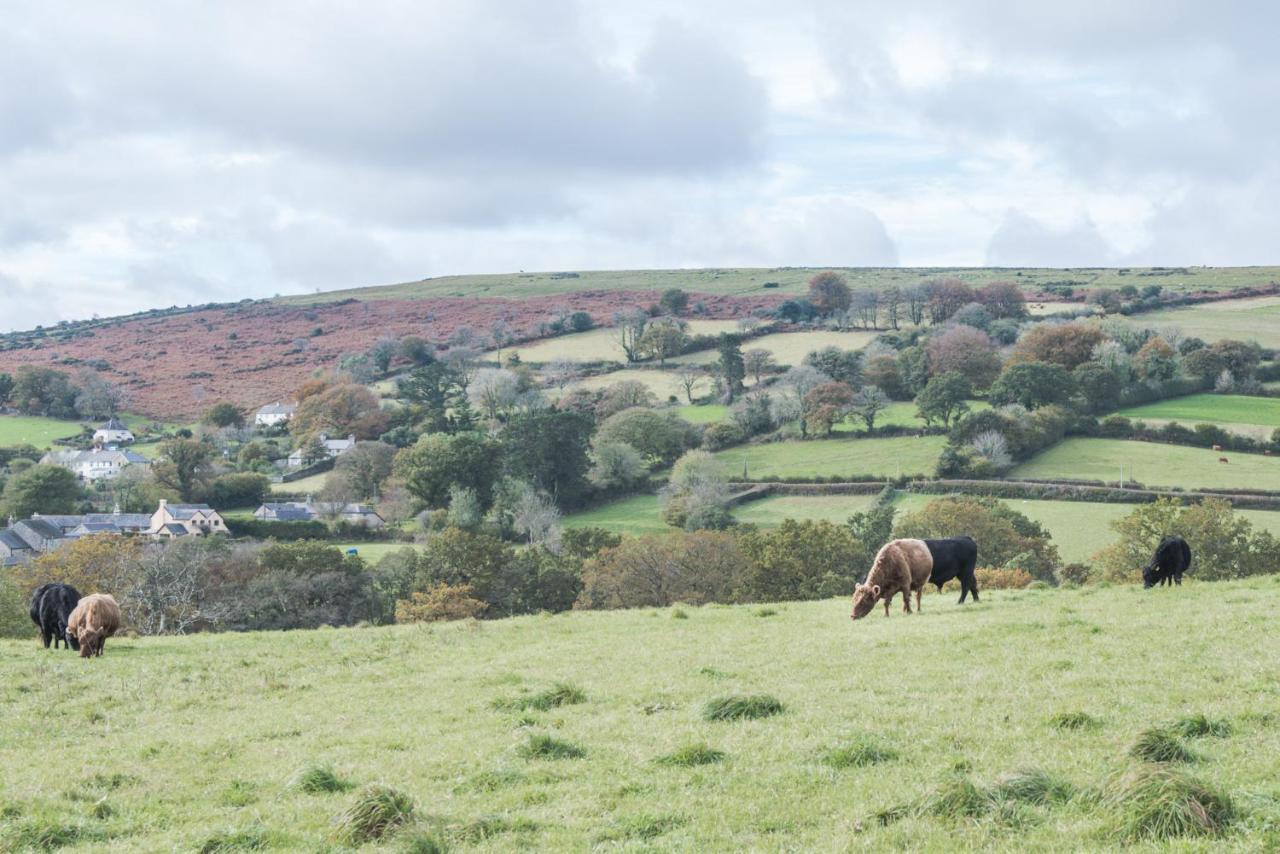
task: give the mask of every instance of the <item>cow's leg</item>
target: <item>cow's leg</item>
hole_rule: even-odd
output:
[[[903,604],[904,602],[904,612],[908,614],[912,613],[910,602],[910,597],[911,593],[910,588],[902,590]]]
[[[916,593],[917,604],[916,607],[917,612],[921,612],[922,595],[923,587],[917,588]]]
[[[890,614],[890,597],[885,597],[883,600],[885,615],[888,618]]]
[[[44,648],[47,649],[49,648],[52,640],[51,636],[42,629],[41,630],[41,636]]]

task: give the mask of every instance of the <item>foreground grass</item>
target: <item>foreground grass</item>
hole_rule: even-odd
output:
[[[35,639],[0,643],[0,693],[6,732],[0,743],[0,848],[53,837],[68,851],[247,850],[342,850],[343,840],[372,839],[366,850],[401,851],[410,839],[443,841],[455,850],[581,850],[606,842],[698,851],[895,849],[1092,850],[1121,846],[1149,804],[1110,780],[1151,767],[1128,754],[1144,731],[1195,715],[1231,724],[1225,735],[1189,739],[1199,760],[1180,771],[1231,798],[1235,812],[1224,836],[1177,839],[1177,850],[1264,850],[1280,843],[1280,803],[1273,760],[1280,750],[1279,637],[1267,630],[1280,603],[1280,584],[1268,578],[1240,583],[1188,583],[1174,592],[1124,588],[984,594],[982,604],[958,606],[952,596],[928,596],[921,615],[849,621],[845,600],[780,604],[766,620],[755,607],[684,607],[688,619],[672,620],[669,611],[581,613],[483,623],[112,641],[104,658],[90,661],[41,649]],[[707,721],[708,707],[749,701],[768,717]],[[538,711],[532,701],[562,683],[572,685],[582,701]],[[1082,711],[1095,719],[1089,727],[1054,726]],[[1151,638],[1179,638],[1150,655]]]
[[[1146,486],[1200,488],[1280,489],[1280,457],[1266,457],[1259,454],[1220,453],[1204,448],[1121,440],[1070,437],[1013,469],[1009,477],[1031,478],[1099,480],[1114,483],[1120,480],[1122,465],[1125,480],[1138,482]],[[1225,464],[1217,461],[1222,455],[1230,460]]]

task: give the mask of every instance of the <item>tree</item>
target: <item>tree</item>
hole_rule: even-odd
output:
[[[623,410],[635,407],[653,407],[657,402],[656,397],[646,384],[637,380],[624,380],[603,388],[594,407],[595,417],[603,419]]]
[[[216,428],[235,427],[242,427],[245,423],[244,414],[233,404],[226,402],[220,402],[209,408],[202,417],[202,423]]]
[[[387,414],[381,411],[379,399],[366,387],[354,384],[345,383],[330,387],[301,401],[290,423],[290,431],[296,436],[304,436],[322,432],[332,436],[354,435],[360,439],[377,439],[387,428]]]
[[[853,397],[849,406],[849,411],[864,422],[868,433],[874,432],[874,423],[879,414],[890,405],[890,400],[879,388],[873,385],[868,385],[859,390]]]
[[[13,572],[26,597],[41,584],[52,582],[68,584],[85,593],[100,590],[117,592],[137,564],[143,544],[142,539],[107,535],[91,535],[77,538],[58,548],[41,555],[25,565],[14,568]]]
[[[465,397],[461,376],[456,370],[441,362],[431,362],[400,378],[397,384],[400,398],[417,411],[419,423],[425,432],[455,432],[456,421],[451,412],[461,397]]]
[[[719,359],[717,364],[719,374],[725,384],[726,390],[727,402],[731,404],[744,388],[743,381],[746,375],[746,371],[740,344],[740,336],[724,333],[720,333],[718,345]]]
[[[698,383],[706,377],[706,371],[697,365],[681,365],[675,370],[674,374],[678,387],[683,390],[689,404],[693,404],[694,400],[693,392]]]
[[[825,316],[849,310],[851,300],[851,294],[845,277],[833,271],[823,271],[813,276],[809,282],[808,300],[817,309],[820,314]]]
[[[928,281],[923,286],[925,292],[926,306],[931,324],[942,324],[964,306],[975,301],[976,297],[971,288],[955,277]]]
[[[745,558],[744,576],[740,588],[740,597],[746,601],[779,601],[808,599],[847,594],[862,573],[870,568],[864,564],[868,550],[853,537],[849,529],[826,521],[799,521],[788,519],[772,530],[759,529],[746,531],[737,538]]]
[[[855,387],[862,383],[862,354],[857,351],[847,351],[832,346],[807,354],[802,363],[820,371],[832,380],[839,381]]]
[[[773,355],[769,350],[757,348],[747,350],[743,354],[744,369],[754,380],[758,386],[764,375],[776,368]]]
[[[1209,346],[1210,351],[1217,355],[1223,360],[1225,369],[1230,370],[1233,376],[1238,380],[1244,380],[1252,377],[1261,359],[1261,351],[1259,345],[1255,342],[1244,342],[1226,339],[1215,342]]]
[[[913,395],[917,394],[924,389],[930,377],[927,351],[919,346],[909,346],[900,351],[898,355],[899,372],[904,393]]]
[[[10,403],[23,414],[46,416],[58,418],[70,418],[76,415],[75,402],[78,390],[64,373],[48,368],[25,365],[20,365],[16,372],[13,386],[9,394]]]
[[[928,288],[924,285],[918,285],[902,289],[906,305],[908,318],[913,325],[918,326],[923,324],[925,313],[928,303]]]
[[[641,356],[640,344],[649,320],[648,314],[640,310],[635,309],[616,313],[613,318],[618,343],[623,352],[627,362],[635,362],[640,360]]]
[[[335,462],[335,472],[345,479],[351,491],[358,499],[369,500],[377,500],[381,493],[382,486],[393,473],[397,448],[382,442],[364,442],[358,444],[337,458]]]
[[[967,377],[955,370],[930,379],[925,387],[915,399],[917,414],[931,428],[936,421],[945,429],[950,427],[951,419],[967,412],[969,408],[967,401],[972,395],[972,386]]]
[[[603,489],[631,486],[641,481],[648,473],[648,466],[640,453],[628,444],[620,442],[598,444],[593,452],[594,464],[588,473],[588,478],[592,484]]]
[[[523,484],[513,505],[512,522],[516,532],[526,537],[529,545],[540,545],[558,552],[561,516],[555,502],[550,496],[528,484]]]
[[[1108,412],[1118,407],[1120,403],[1121,385],[1115,373],[1097,362],[1090,361],[1083,363],[1075,368],[1071,375],[1074,387],[1084,401],[1085,410],[1092,414]]]
[[[638,347],[641,355],[647,358],[656,358],[661,366],[665,366],[666,359],[680,354],[688,341],[684,322],[673,318],[665,318],[649,323],[642,334]]]
[[[964,374],[976,389],[984,389],[991,385],[1000,371],[1000,360],[995,348],[985,332],[968,326],[958,325],[933,336],[929,341],[927,349],[930,375],[935,376],[954,371]]]
[[[1043,323],[1034,326],[1019,339],[1010,356],[1010,361],[1037,361],[1057,364],[1071,371],[1078,365],[1090,360],[1095,347],[1104,340],[1103,332],[1094,326],[1078,323],[1052,324]]]
[[[549,494],[558,502],[570,507],[578,502],[587,490],[586,474],[590,465],[588,451],[593,424],[592,419],[583,413],[557,410],[546,410],[519,414],[512,418],[502,435],[502,454],[504,470],[508,476],[524,481]]]
[[[491,421],[504,417],[514,408],[519,397],[519,380],[515,373],[506,369],[483,368],[478,370],[467,389],[467,396],[476,407]]]
[[[896,286],[888,286],[881,292],[880,300],[884,308],[887,323],[895,331],[899,330],[903,298],[902,290]]]
[[[987,397],[994,406],[1016,403],[1028,409],[1033,409],[1050,404],[1067,403],[1075,393],[1075,386],[1070,373],[1060,365],[1041,362],[1024,362],[1008,365],[991,386]]]
[[[422,366],[435,361],[435,346],[420,336],[412,335],[406,335],[400,339],[398,346],[398,356],[416,366]]]
[[[866,384],[873,385],[880,389],[892,400],[898,400],[909,399],[911,395],[907,394],[902,382],[898,361],[892,354],[881,354],[867,359],[863,374],[863,379]]]
[[[1055,582],[1055,570],[1062,564],[1057,549],[1042,526],[995,499],[969,496],[956,496],[932,500],[921,509],[900,518],[894,528],[894,536],[909,538],[934,538],[951,536],[961,530],[979,542],[979,565],[994,568],[1021,568],[1037,579],[1051,583]]]
[[[424,435],[412,446],[398,452],[394,466],[395,471],[404,481],[409,493],[432,508],[446,508],[451,487],[458,485],[472,488],[484,508],[492,502],[493,490],[501,465],[500,447],[496,441],[475,433],[459,433],[455,435],[437,434]]]
[[[1133,368],[1139,377],[1149,382],[1164,382],[1173,378],[1177,371],[1177,353],[1162,337],[1153,337],[1144,344],[1133,357]]]
[[[677,288],[671,288],[664,291],[659,300],[659,305],[665,313],[672,315],[678,315],[683,314],[686,310],[688,305],[689,297],[687,293],[681,289]]]
[[[582,568],[582,591],[573,607],[584,609],[603,609],[668,606],[677,603],[732,602],[746,561],[733,536],[723,532],[698,531],[686,534],[668,534],[633,537],[599,550]]]
[[[177,493],[182,502],[194,501],[203,494],[212,476],[213,446],[204,440],[177,438],[161,444],[161,459],[152,465],[152,476],[158,484]]]
[[[727,516],[727,507],[730,490],[722,465],[712,454],[701,450],[694,450],[686,453],[673,465],[670,479],[659,495],[663,520],[670,525],[678,527],[691,527],[689,521],[706,517],[707,510]]]
[[[979,289],[976,294],[978,301],[984,305],[993,318],[1003,318],[1022,319],[1028,316],[1025,299],[1016,283],[1009,281],[991,282]]]
[[[641,408],[632,408],[616,413],[604,421],[598,429],[594,440],[597,446],[610,443],[624,443],[635,449],[647,460],[659,466],[670,465],[688,449],[697,443],[696,429],[673,413]]]
[[[251,472],[233,472],[217,476],[210,484],[204,497],[211,505],[218,508],[257,507],[269,495],[271,483],[265,475]]]
[[[8,403],[12,391],[14,387],[14,379],[11,374],[0,372],[0,407]]]
[[[4,486],[3,499],[0,503],[0,519],[8,518],[25,519],[36,513],[47,515],[73,513],[84,496],[78,478],[69,470],[60,466],[37,464],[18,474],[10,477]]]
[[[201,624],[215,624],[226,614],[227,606],[210,600],[208,566],[231,549],[222,537],[189,537],[167,544],[155,544],[147,547],[129,572],[124,573],[124,584],[113,588],[128,624],[142,635],[183,634]]]
[[[588,331],[593,328],[595,324],[591,315],[584,311],[575,311],[569,316],[568,323],[573,332],[583,332]]]
[[[835,423],[842,421],[854,399],[853,390],[847,384],[839,382],[829,382],[815,387],[806,394],[803,400],[803,415],[808,431],[824,436],[829,436]]]
[[[114,416],[125,405],[127,397],[122,387],[93,372],[86,371],[82,373],[79,379],[79,391],[75,398],[75,409],[83,418],[108,418]]]
[[[855,315],[864,329],[875,329],[878,324],[880,305],[880,296],[876,291],[867,289],[851,295],[850,314]]]
[[[377,340],[370,348],[369,357],[372,363],[381,374],[386,374],[399,350],[399,342],[393,338],[384,337]]]
[[[1194,350],[1185,356],[1183,360],[1183,369],[1189,375],[1197,378],[1206,383],[1214,381],[1226,368],[1226,362],[1220,354],[1207,347]]]

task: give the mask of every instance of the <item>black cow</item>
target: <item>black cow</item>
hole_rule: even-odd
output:
[[[74,587],[59,583],[51,583],[40,586],[33,594],[30,606],[30,616],[39,629],[44,647],[49,648],[51,641],[56,650],[60,640],[73,649],[80,649],[77,639],[66,636],[67,620],[81,597]]]
[[[975,572],[977,557],[977,544],[970,536],[961,536],[942,539],[925,539],[924,541],[933,558],[933,567],[928,581],[935,584],[940,592],[943,585],[952,578],[959,578],[961,585],[960,604],[971,592],[975,602],[979,601]]]
[[[1189,570],[1192,558],[1191,551],[1185,540],[1179,535],[1163,537],[1150,562],[1143,570],[1144,588],[1150,588],[1158,585],[1173,584],[1181,585],[1183,574]]]

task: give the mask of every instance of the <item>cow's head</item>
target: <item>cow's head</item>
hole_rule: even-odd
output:
[[[868,615],[880,597],[881,591],[880,585],[857,584],[852,599],[852,606],[851,619],[856,620]]]
[[[69,628],[64,628],[64,637],[69,646],[74,650],[79,650],[80,646],[78,638],[75,633]]]
[[[96,630],[87,630],[83,632],[79,651],[80,657],[85,658],[90,657],[95,650],[99,639],[102,633]]]

